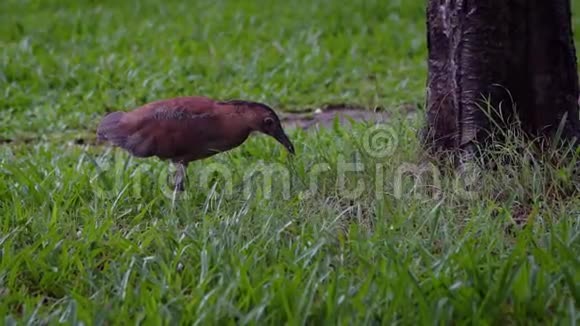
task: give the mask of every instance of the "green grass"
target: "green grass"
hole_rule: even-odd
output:
[[[580,276],[580,200],[577,193],[580,183],[569,161],[541,160],[524,144],[516,140],[494,150],[489,159],[499,164],[477,178],[471,197],[453,186],[469,178],[443,171],[439,182],[426,172],[422,183],[398,175],[406,165],[416,170],[424,163],[415,135],[422,119],[394,119],[388,127],[393,150],[378,158],[367,148],[368,125],[359,123],[348,129],[337,127],[310,131],[290,130],[298,155],[292,159],[274,140],[256,136],[236,150],[190,165],[187,196],[173,203],[166,181],[171,172],[167,164],[154,159],[136,160],[121,151],[98,146],[74,145],[75,137],[92,137],[97,122],[108,107],[124,109],[163,97],[198,94],[221,98],[239,97],[267,102],[281,110],[302,110],[338,102],[384,107],[396,114],[399,105],[423,103],[425,75],[424,1],[225,1],[169,2],[139,1],[8,1],[0,2],[0,137],[15,140],[0,147],[0,315],[3,323],[168,324],[451,324],[576,324],[579,318]],[[243,180],[261,162],[267,168],[278,168],[267,188],[260,178]],[[339,185],[343,163],[360,163],[362,171],[346,173],[345,188]],[[212,167],[231,177],[231,192],[223,178],[209,172]],[[347,190],[353,191],[361,181],[363,191],[352,199]],[[318,183],[317,192],[308,192],[312,179]],[[329,168],[313,178],[324,163]],[[575,29],[580,30],[580,21],[574,17]]]
[[[191,1],[187,2],[129,1],[92,2],[88,1],[4,1],[0,6],[0,80],[4,94],[0,98],[0,107],[6,107],[9,114],[3,114],[0,135],[6,137],[26,131],[33,133],[56,132],[87,129],[108,107],[125,108],[158,98],[199,94],[219,98],[243,97],[263,101],[282,109],[303,110],[331,102],[353,102],[367,106],[391,106],[416,101],[423,96],[425,63],[425,38],[423,34],[423,3],[405,4],[396,0],[387,5],[379,0],[354,2],[346,5],[339,1],[318,1],[300,0],[289,3],[278,1]]]

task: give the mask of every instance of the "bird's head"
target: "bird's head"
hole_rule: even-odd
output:
[[[230,104],[234,104],[242,110],[245,117],[251,130],[261,132],[274,138],[286,148],[291,154],[295,154],[294,146],[286,134],[276,113],[268,106],[264,104],[255,102],[237,101],[231,101]]]

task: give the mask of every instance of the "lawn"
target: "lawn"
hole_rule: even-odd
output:
[[[430,168],[419,148],[417,133],[422,124],[426,74],[425,1],[332,0],[144,1],[5,0],[0,2],[0,203],[0,315],[3,323],[132,324],[442,324],[461,323],[494,324],[515,323],[574,324],[580,319],[580,181],[568,161],[545,163],[516,137],[490,154],[489,160],[499,164],[475,178],[432,168],[419,181],[401,172]],[[280,112],[308,111],[330,104],[351,104],[371,109],[379,107],[392,114],[392,121],[377,128],[368,123],[288,131],[298,154],[292,158],[274,140],[257,135],[233,151],[189,165],[187,192],[175,200],[166,180],[174,173],[169,165],[156,159],[136,159],[119,150],[93,144],[98,120],[109,110],[126,110],[152,100],[183,95],[204,95],[220,99],[239,98],[266,102]],[[573,16],[577,45],[580,40],[580,18]],[[383,134],[388,144],[374,143],[374,132]],[[412,106],[415,116],[400,114]],[[580,8],[580,2],[573,0],[574,11]]]

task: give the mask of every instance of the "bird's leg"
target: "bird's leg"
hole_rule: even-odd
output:
[[[177,196],[177,193],[182,193],[185,189],[184,184],[184,180],[186,176],[186,165],[181,162],[177,162],[175,163],[176,167],[176,171],[174,183],[175,183],[174,188],[172,199],[172,210],[175,206],[175,200]]]
[[[176,164],[175,185],[175,191],[182,192],[185,190],[184,183],[184,181],[186,177],[186,166],[183,162],[179,162],[177,163]]]

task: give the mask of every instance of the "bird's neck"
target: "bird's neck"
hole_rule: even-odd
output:
[[[231,139],[235,142],[240,139],[245,140],[252,131],[254,131],[254,127],[252,123],[252,117],[247,110],[237,108],[233,106],[224,106],[216,108],[216,116],[219,117],[219,124],[223,134],[225,137]]]
[[[236,128],[234,129],[239,129],[240,131],[245,130],[248,134],[252,132],[257,130],[256,119],[256,114],[251,109],[247,108],[232,106],[227,106],[222,109],[221,115],[230,123]]]

